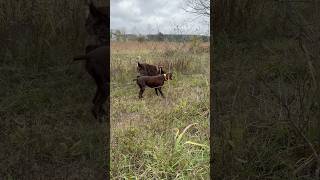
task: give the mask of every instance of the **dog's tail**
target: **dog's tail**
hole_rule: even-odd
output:
[[[79,56],[75,56],[73,59],[73,61],[83,60],[87,60],[88,57],[85,55],[81,55]]]

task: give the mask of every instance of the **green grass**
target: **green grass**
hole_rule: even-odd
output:
[[[112,128],[111,153],[111,173],[113,178],[118,179],[208,179],[209,177],[209,72],[209,54],[191,54],[183,55],[178,51],[171,56],[165,54],[148,51],[138,54],[134,51],[124,54],[120,51],[112,52],[111,69],[111,124]],[[143,60],[147,59],[149,63],[156,64],[160,62],[165,56],[167,64],[172,64],[173,80],[166,82],[163,90],[165,98],[156,95],[154,89],[146,89],[142,100],[138,99],[139,88],[133,80],[136,76],[136,63],[135,59],[139,54]],[[177,63],[182,59],[188,61],[187,68],[183,70],[179,67],[183,64]],[[189,124],[194,124],[183,133],[182,132]],[[177,138],[177,133],[182,136]],[[169,68],[165,66],[166,70]]]
[[[89,110],[91,97],[94,92],[94,85],[88,77],[80,79],[73,75],[65,73],[66,69],[63,64],[61,65],[56,64],[51,70],[44,72],[43,70],[35,71],[28,69],[21,71],[11,65],[12,75],[2,76],[1,81],[7,83],[7,85],[2,84],[4,88],[2,92],[3,94],[0,105],[1,109],[1,126],[2,138],[1,145],[3,153],[1,153],[2,164],[1,167],[2,178],[9,174],[17,178],[22,176],[26,170],[38,174],[42,174],[44,178],[53,175],[57,177],[65,176],[66,174],[73,175],[72,171],[77,170],[80,176],[88,178],[96,176],[106,162],[104,160],[104,149],[105,127],[101,125],[92,118]],[[3,68],[1,72],[9,71],[9,69]],[[34,176],[28,174],[30,178]]]
[[[313,77],[319,75],[319,63],[312,64],[316,70],[312,72],[308,64],[308,60],[300,48],[298,42],[291,39],[264,40],[255,42],[238,42],[233,39],[222,39],[217,40],[214,56],[215,62],[214,76],[215,94],[214,112],[218,118],[213,123],[214,128],[213,145],[216,160],[214,164],[216,171],[213,177],[220,179],[318,179],[315,175],[317,163],[308,144],[301,134],[305,136],[318,151],[319,148],[319,133],[314,133],[319,127],[319,91]],[[307,42],[308,48],[313,47]],[[294,127],[298,125],[299,131]]]
[[[0,107],[0,179],[47,179],[51,177],[66,179],[93,179],[100,178],[106,165],[105,156],[105,143],[106,129],[94,119],[90,113],[91,100],[95,91],[95,85],[91,78],[84,70],[82,63],[71,63],[74,55],[82,54],[85,36],[84,23],[84,2],[76,1],[49,1],[45,3],[38,1],[27,2],[23,1],[4,1],[5,5],[1,12],[0,23],[0,32],[2,39],[0,54]]]

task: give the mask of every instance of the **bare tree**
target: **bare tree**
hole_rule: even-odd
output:
[[[210,0],[186,0],[186,6],[188,7],[183,9],[187,12],[188,12],[196,14],[202,16],[210,17]]]

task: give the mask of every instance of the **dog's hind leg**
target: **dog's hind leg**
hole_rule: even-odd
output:
[[[95,96],[93,100],[93,104],[94,104],[91,111],[93,115],[95,118],[96,119],[100,118],[99,117],[100,111],[101,111],[99,106],[98,103],[98,102],[101,97],[99,94],[100,94],[100,88],[97,88],[96,96]]]
[[[98,86],[94,97],[92,101],[93,104],[95,104],[100,95],[100,92]]]
[[[91,111],[92,111],[92,113],[95,118],[95,119],[99,119],[100,122],[102,122],[102,118],[106,113],[105,108],[104,110],[103,106],[107,99],[108,94],[107,91],[107,84],[108,83],[104,82],[103,77],[100,75],[95,71],[89,71],[90,75],[92,76],[95,81],[97,86],[97,90],[95,95],[92,101],[94,105]]]
[[[108,98],[109,94],[107,87],[107,82],[104,82],[102,85],[102,89],[101,87],[102,91],[100,93],[100,112],[102,115],[106,115],[106,111],[105,110],[104,105],[106,102]]]
[[[93,109],[93,113],[97,120],[98,118],[99,122],[102,122],[103,116],[106,115],[106,112],[104,108],[104,105],[107,99],[108,95],[107,89],[106,85],[102,84],[100,84],[99,87],[99,91],[100,97],[99,95],[95,102]]]
[[[146,88],[140,88],[139,96],[139,100],[140,99],[144,97],[142,96],[145,89]]]
[[[155,88],[156,95],[159,96],[158,91],[158,90],[159,89]]]
[[[105,110],[104,105],[107,99],[108,95],[106,91],[108,90],[104,88],[102,94],[101,92],[101,96],[98,102],[97,101],[98,105],[99,110],[98,108],[99,118],[99,122],[102,122],[103,117],[106,115],[106,111]]]
[[[90,72],[90,69],[87,69],[88,72],[94,80],[96,84],[97,87],[96,92],[93,99],[92,98],[92,103],[95,104],[96,104],[96,102],[100,95],[99,86],[100,82],[99,81],[98,75],[93,71],[91,70]]]

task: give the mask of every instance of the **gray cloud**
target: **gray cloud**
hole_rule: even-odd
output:
[[[185,7],[184,0],[111,0],[111,29],[116,29],[125,30],[126,33],[144,34],[155,33],[159,31],[163,33],[171,33],[178,34],[176,33],[191,34],[209,34],[209,18],[200,17],[194,14],[187,13],[182,9]]]

